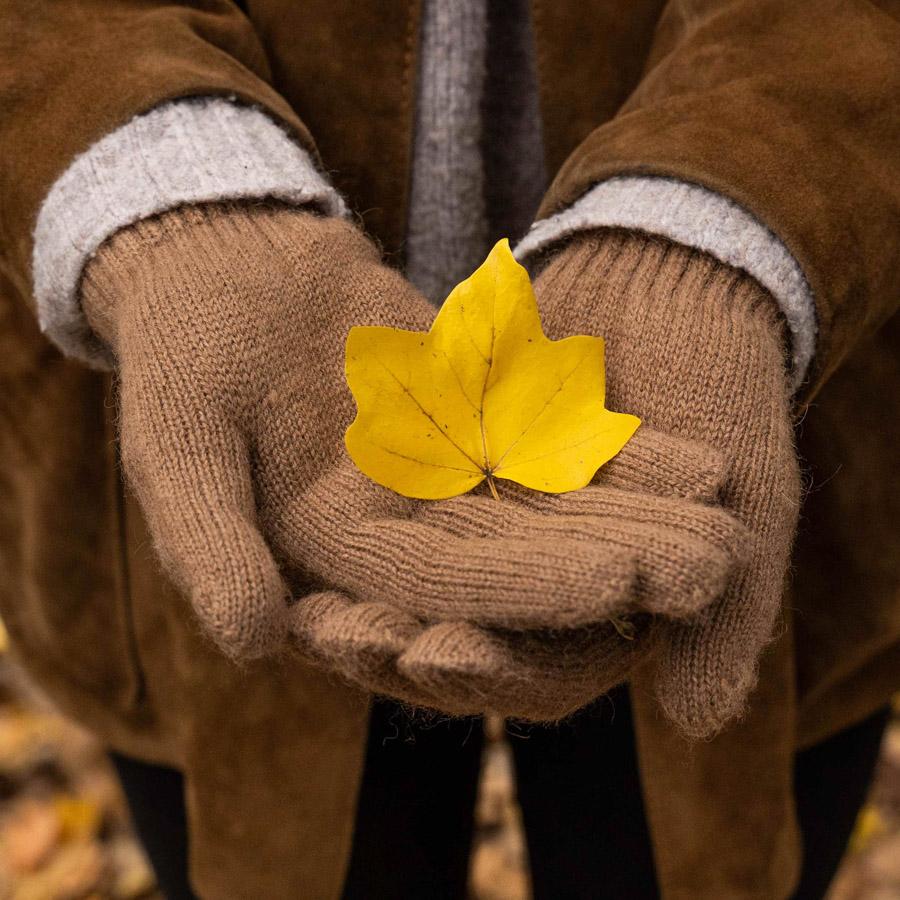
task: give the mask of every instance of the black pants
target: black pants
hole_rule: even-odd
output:
[[[528,728],[510,735],[517,773],[517,787],[527,835],[535,900],[599,900],[606,897],[645,900],[658,897],[648,830],[641,799],[628,695],[619,690],[559,728]],[[374,707],[352,853],[344,900],[432,900],[465,898],[475,799],[483,740],[478,720],[419,723],[393,704],[382,701]],[[888,714],[886,710],[797,756],[795,777],[797,809],[805,847],[802,879],[794,900],[821,900],[835,874],[873,772]],[[181,774],[113,755],[113,759],[133,813],[136,827],[157,873],[161,889],[169,900],[191,900],[186,873],[187,842]]]

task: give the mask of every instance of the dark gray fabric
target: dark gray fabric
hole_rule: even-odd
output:
[[[489,245],[506,236],[515,243],[531,226],[547,186],[535,53],[529,0],[488,0],[488,46],[486,82],[482,100],[482,149],[485,172],[484,185]]]
[[[525,233],[536,214],[546,183],[533,37],[527,0],[427,0],[423,8],[414,155],[407,239],[407,276],[432,301],[439,304],[456,283],[466,277],[480,264],[495,241],[504,236],[514,241]]]

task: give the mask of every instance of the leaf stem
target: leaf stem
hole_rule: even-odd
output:
[[[487,478],[489,488],[494,499],[499,501],[500,497],[496,487],[494,478],[490,475],[488,475]]]
[[[633,623],[624,617],[612,616],[609,620],[620,636],[626,640],[631,641],[635,639],[636,635],[636,629]]]

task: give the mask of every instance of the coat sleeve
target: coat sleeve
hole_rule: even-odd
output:
[[[344,212],[344,205],[319,172],[313,140],[288,104],[273,88],[267,62],[253,26],[234,3],[218,0],[195,3],[148,2],[143,0],[0,0],[0,263],[22,297],[33,298],[43,331],[65,352],[96,365],[107,361],[92,357],[77,299],[77,285],[83,265],[105,238],[130,222],[182,203],[242,196],[276,196],[289,202],[317,202],[325,212]]]
[[[592,132],[560,168],[538,214],[544,220],[570,207],[602,182],[632,177],[666,179],[691,184],[721,197],[753,217],[774,235],[797,263],[810,289],[816,323],[815,354],[803,395],[807,400],[860,339],[883,323],[900,305],[900,87],[900,5],[894,0],[815,0],[791,4],[780,0],[670,0],[662,15],[642,80],[616,116]]]

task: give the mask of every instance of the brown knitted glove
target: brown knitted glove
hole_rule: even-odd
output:
[[[657,693],[666,713],[690,735],[706,736],[740,713],[755,682],[759,654],[771,637],[780,607],[798,513],[800,491],[799,468],[793,444],[783,327],[772,297],[747,275],[696,251],[660,240],[618,232],[598,232],[581,237],[553,257],[539,279],[536,288],[547,331],[556,337],[574,332],[600,334],[607,340],[607,386],[609,407],[634,412],[648,425],[716,447],[726,455],[730,469],[720,497],[721,505],[746,525],[749,536],[749,564],[732,579],[722,599],[692,622],[666,624],[657,677]]]
[[[679,494],[689,500],[719,504],[741,518],[751,533],[749,564],[736,573],[720,601],[687,623],[676,622],[684,614],[675,594],[661,596],[656,619],[634,618],[635,640],[627,642],[610,626],[601,624],[559,632],[512,632],[451,622],[424,629],[381,607],[353,608],[330,598],[332,622],[324,613],[316,624],[336,657],[352,658],[363,680],[381,672],[388,692],[412,698],[430,693],[447,712],[496,711],[535,720],[555,719],[579,707],[619,681],[659,643],[658,695],[667,714],[689,735],[707,736],[740,712],[754,681],[758,654],[769,638],[779,608],[799,502],[798,466],[793,448],[781,326],[773,300],[751,278],[700,253],[659,240],[612,232],[601,232],[579,238],[553,258],[536,285],[546,329],[554,338],[574,333],[602,334],[607,340],[609,407],[637,412],[650,425],[716,446],[728,459],[728,472],[694,482],[684,470],[680,492],[672,489],[672,477],[653,478],[666,464],[642,450],[641,435],[656,435],[645,425],[619,457],[598,473],[594,488],[558,497],[516,491],[516,501],[533,510],[579,516],[591,492],[613,479],[621,493],[607,495],[607,513],[620,521],[641,507],[648,523],[665,524],[669,515],[653,496]],[[619,536],[608,530],[600,538],[608,546],[618,544]],[[685,443],[672,458],[688,458]],[[445,505],[432,515],[453,515]],[[639,573],[635,590],[639,594],[645,581]],[[366,617],[369,631],[356,627]]]
[[[425,622],[460,620],[502,628],[565,628],[598,621],[621,608],[633,609],[632,586],[640,573],[640,608],[673,607],[686,617],[709,603],[729,577],[739,540],[732,520],[705,509],[696,528],[693,514],[648,528],[638,507],[633,516],[610,519],[607,499],[597,494],[597,506],[567,516],[474,496],[434,505],[401,497],[370,482],[347,459],[341,437],[354,412],[343,374],[344,341],[353,324],[384,324],[424,330],[434,312],[397,273],[381,265],[373,246],[350,224],[286,208],[213,206],[172,212],[121,231],[100,252],[84,274],[83,303],[90,323],[118,356],[121,384],[121,436],[125,469],[141,501],[163,563],[192,600],[202,622],[226,651],[241,657],[261,654],[280,644],[289,623],[288,594],[277,563],[307,595],[332,586],[356,600],[383,602]]]
[[[119,363],[121,443],[125,470],[141,502],[161,560],[178,585],[189,595],[202,623],[223,650],[237,657],[255,657],[276,648],[287,637],[288,593],[272,554],[283,550],[276,533],[290,527],[288,508],[341,458],[341,436],[351,411],[343,388],[343,342],[354,321],[426,327],[434,313],[398,275],[382,266],[373,247],[349,224],[286,208],[210,206],[173,211],[120,231],[98,253],[85,272],[81,293],[85,314],[97,334],[113,349]],[[302,386],[306,417],[288,414],[295,382]],[[342,524],[336,521],[322,526],[340,532]]]
[[[494,713],[532,721],[555,721],[571,713],[623,681],[631,669],[652,649],[650,616],[603,621],[576,629],[516,631],[484,628],[457,619],[428,625],[385,603],[359,602],[331,593],[297,607],[299,630],[307,635],[307,654],[366,689],[452,714]],[[734,525],[722,513],[699,506],[716,498],[725,469],[721,455],[708,448],[642,428],[621,453],[598,473],[591,488],[565,498],[540,494],[504,482],[502,503],[519,503],[549,514],[562,501],[576,510],[604,509],[613,520],[635,515],[634,492],[644,492],[639,506],[645,524],[660,529],[650,543],[667,540],[667,525],[674,519],[707,540],[718,526],[720,545],[736,553]],[[641,575],[637,576],[631,599],[619,605],[619,616],[639,607]],[[493,501],[477,501],[486,513],[496,509]],[[622,636],[641,631],[640,641]]]

